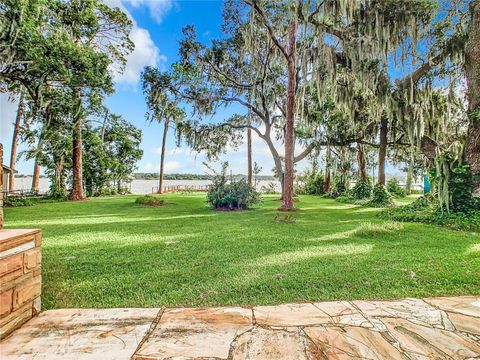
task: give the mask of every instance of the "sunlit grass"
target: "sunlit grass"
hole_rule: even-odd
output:
[[[467,253],[480,253],[480,243],[478,244],[474,244],[467,249]]]
[[[274,265],[287,265],[290,263],[322,257],[339,256],[353,255],[367,253],[373,250],[373,245],[365,244],[358,245],[352,244],[347,244],[341,245],[320,246],[310,247],[300,250],[280,253],[266,256],[254,261],[253,265],[262,267]]]
[[[428,225],[390,222],[375,217],[379,210],[341,204],[332,200],[303,195],[297,205],[301,210],[292,214],[296,222],[286,223],[274,221],[279,203],[276,196],[267,196],[261,205],[252,210],[240,212],[215,212],[207,207],[204,194],[165,195],[168,205],[160,207],[142,207],[134,204],[135,196],[93,199],[82,202],[49,203],[23,208],[8,208],[5,213],[7,227],[40,227],[43,232],[43,308],[88,307],[249,305],[299,301],[315,301],[337,299],[386,299],[410,296],[431,296],[480,293],[480,235],[476,233],[458,232]]]

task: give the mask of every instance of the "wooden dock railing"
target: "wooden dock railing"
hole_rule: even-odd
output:
[[[164,185],[162,193],[185,192],[207,192],[209,188],[212,185]],[[159,187],[153,187],[151,192],[155,194],[158,193]]]

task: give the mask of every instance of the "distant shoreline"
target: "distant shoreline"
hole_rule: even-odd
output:
[[[178,173],[174,174],[164,174],[164,180],[213,180],[215,175],[203,174],[187,174]],[[160,174],[156,173],[134,173],[132,177],[136,180],[157,180]],[[273,181],[277,179],[272,175],[255,175],[254,177],[258,180],[264,180],[264,181],[268,180]],[[232,174],[233,178],[238,179],[245,178],[248,176],[243,174]]]
[[[164,180],[213,180],[214,175],[202,174],[164,174]],[[159,174],[157,173],[133,173],[133,180],[158,180]],[[272,175],[254,175],[254,178],[258,180],[271,181],[278,180]],[[32,178],[32,175],[22,174],[15,174],[15,178],[19,179],[24,178]],[[246,178],[248,175],[240,174],[232,174],[233,178],[237,179]],[[40,178],[49,178],[46,176],[41,174]]]

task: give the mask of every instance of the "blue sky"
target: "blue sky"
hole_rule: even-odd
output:
[[[129,56],[125,73],[115,76],[116,92],[105,101],[111,112],[122,115],[125,119],[143,130],[142,148],[145,154],[138,164],[138,172],[158,172],[163,126],[155,123],[148,123],[145,119],[146,106],[140,83],[140,74],[144,66],[155,66],[165,70],[178,58],[178,42],[182,37],[182,28],[189,23],[195,25],[199,38],[207,44],[213,39],[221,36],[222,10],[222,1],[185,0],[105,0],[109,5],[122,7],[134,21],[131,37],[135,44],[135,50]],[[170,131],[168,137],[166,160],[166,173],[204,173],[207,169],[203,166],[204,156],[192,153],[185,146],[177,148],[175,143],[174,132]],[[11,139],[16,108],[16,103],[9,100],[3,93],[0,97],[0,117],[1,121],[0,138],[4,146],[4,159],[7,163],[10,156]],[[254,136],[253,143],[254,149],[253,153],[254,159],[262,168],[262,174],[272,174],[273,161],[266,145],[258,138]],[[222,160],[228,160],[233,173],[246,173],[246,146],[244,145],[238,149],[228,149]],[[31,174],[33,170],[33,163],[22,158],[17,165],[19,172],[25,174]],[[227,118],[239,108],[230,108],[218,113],[217,118]],[[307,167],[308,163],[305,160],[297,166],[301,169]],[[20,151],[26,147],[21,146]]]

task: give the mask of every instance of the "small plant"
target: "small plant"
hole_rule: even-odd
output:
[[[333,187],[331,193],[330,192],[331,197],[336,198],[340,196],[346,196],[348,192],[348,188],[346,183],[346,179],[344,176],[338,175],[336,176],[335,177]]]
[[[136,198],[135,203],[139,205],[146,206],[161,206],[165,205],[165,201],[151,195],[143,195],[145,196],[138,197]]]
[[[365,204],[366,206],[375,207],[390,207],[394,206],[393,198],[391,195],[384,186],[380,184],[376,184],[373,189],[372,199]]]
[[[8,197],[4,199],[4,206],[7,207],[19,207],[32,206],[36,203],[34,201],[28,198],[16,197]]]
[[[300,177],[300,182],[299,186],[297,186],[296,190],[299,194],[310,195],[320,195],[324,194],[324,178],[321,174],[307,173]]]
[[[383,211],[379,216],[386,219],[402,222],[418,222],[438,225],[460,230],[476,231],[480,231],[480,210],[475,211],[473,208],[469,213],[453,212],[449,213],[441,211],[438,198],[430,194],[428,194],[419,198],[412,203],[411,204]]]
[[[359,179],[360,180],[357,180],[354,186],[351,191],[351,197],[358,200],[365,199],[367,199],[371,197],[373,189],[371,182],[369,181],[366,182]]]
[[[262,194],[277,194],[278,192],[278,190],[276,188],[276,187],[275,183],[271,182],[266,185],[267,186],[262,186],[260,190]]]
[[[277,213],[274,218],[273,220],[276,222],[283,223],[295,223],[296,221],[296,220],[292,214],[285,214],[285,215]]]
[[[400,186],[399,182],[396,178],[392,178],[387,181],[387,184],[386,188],[389,193],[395,196],[403,198],[404,197],[406,197],[406,194],[405,189],[404,189]]]
[[[347,196],[340,196],[335,199],[337,202],[349,204],[353,204],[355,201],[355,199],[351,197]]]
[[[227,172],[228,162],[223,163],[221,172],[214,175],[213,183],[209,188],[206,200],[214,209],[221,210],[244,210],[260,202],[260,195],[253,186],[251,186],[243,179],[237,181],[232,178],[229,182],[227,179],[226,170]]]

